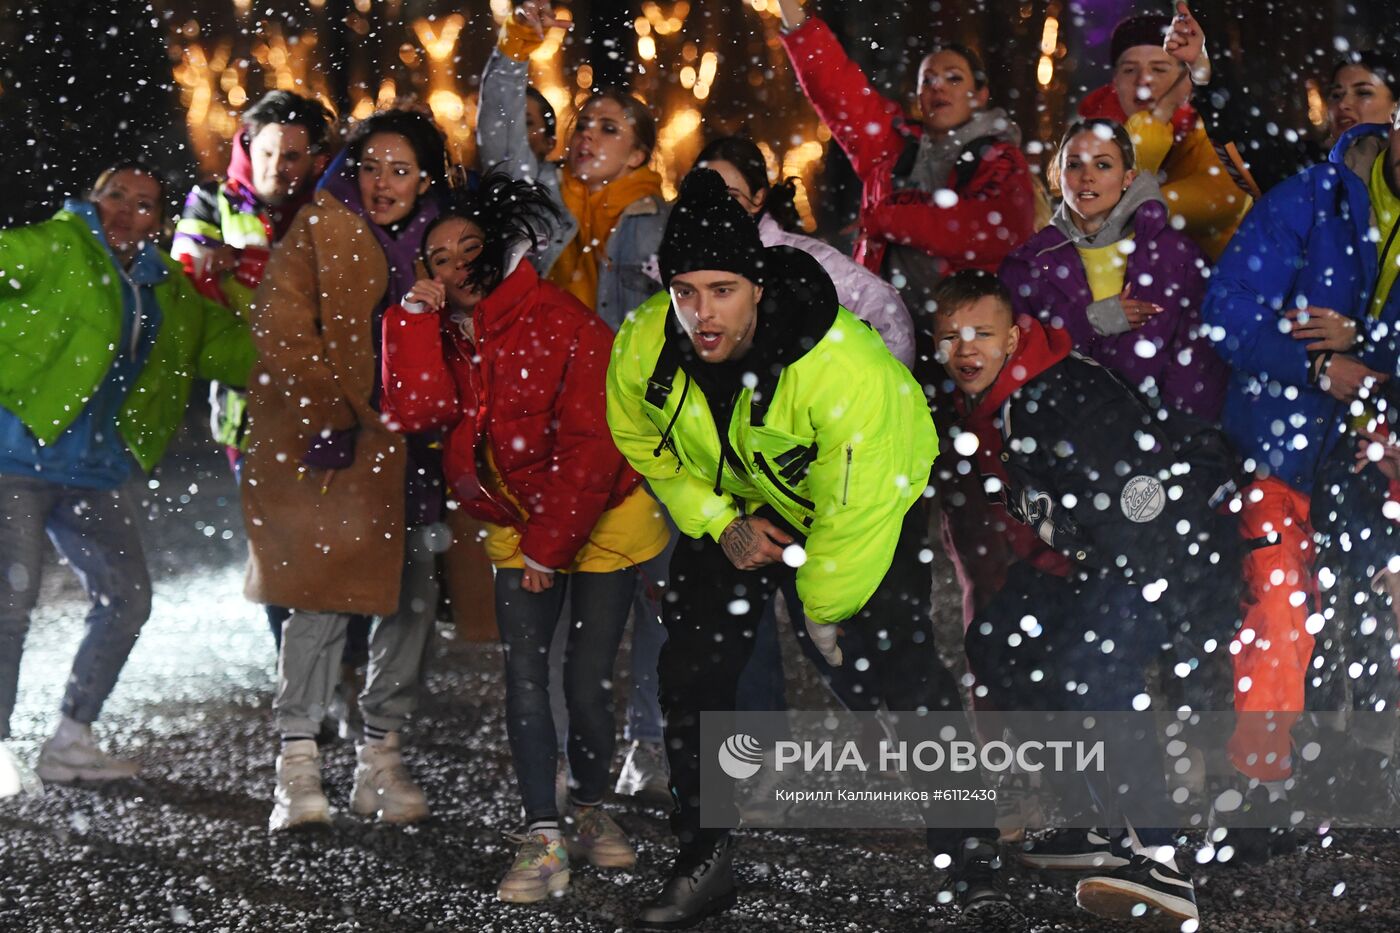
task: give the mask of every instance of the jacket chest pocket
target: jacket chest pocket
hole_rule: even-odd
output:
[[[750,450],[746,452],[746,458],[763,485],[770,487],[790,504],[795,505],[809,513],[815,510],[815,502],[802,491],[808,470],[819,454],[814,438],[804,438],[768,427],[756,427],[750,437]],[[808,517],[803,523],[811,525]]]

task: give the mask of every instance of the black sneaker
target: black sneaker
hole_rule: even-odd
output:
[[[1267,863],[1272,857],[1287,855],[1296,851],[1300,844],[1300,838],[1294,827],[1292,806],[1286,797],[1271,801],[1268,789],[1261,785],[1251,789],[1246,795],[1240,814],[1251,813],[1251,822],[1266,824],[1247,827],[1229,828],[1223,840],[1214,843],[1217,851],[1225,845],[1233,847],[1234,855],[1231,861],[1237,864],[1258,866]]]
[[[1109,872],[1094,874],[1079,880],[1076,891],[1076,901],[1081,908],[1097,916],[1111,919],[1128,920],[1142,919],[1154,911],[1171,919],[1174,928],[1178,928],[1181,921],[1199,920],[1192,880],[1189,876],[1142,854],[1134,854],[1128,864]]]
[[[1114,852],[1111,841],[1094,829],[1057,829],[1048,832],[1015,848],[1014,853],[1017,860],[1026,867],[1038,870],[1109,870],[1126,865],[1130,862],[1126,856]]]
[[[633,923],[633,928],[651,930],[678,930],[691,928],[704,920],[733,906],[737,899],[737,892],[732,873],[733,839],[727,835],[710,848],[697,853],[682,852],[677,858],[672,874],[655,897],[645,905]]]
[[[1017,927],[1022,919],[1001,882],[1001,863],[999,857],[971,857],[961,869],[950,871],[945,887],[960,909],[960,925],[976,928],[1001,931]]]

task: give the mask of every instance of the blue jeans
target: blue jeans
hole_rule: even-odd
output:
[[[80,578],[92,605],[86,617],[87,632],[78,648],[62,704],[63,714],[82,723],[95,722],[151,612],[151,582],[137,526],[138,519],[128,497],[120,489],[98,490],[61,485],[34,478],[0,475],[0,739],[7,737],[16,699],[20,659],[31,616],[40,588],[45,533]]]
[[[672,535],[665,549],[655,557],[638,565],[636,592],[633,601],[633,626],[630,663],[631,686],[624,735],[627,741],[639,741],[660,744],[663,738],[663,718],[659,698],[658,665],[661,652],[666,640],[666,631],[661,619],[661,600],[655,597],[665,590],[671,558],[679,535],[672,529]]]
[[[553,587],[538,594],[522,589],[523,570],[499,569],[495,581],[496,615],[505,651],[507,731],[528,822],[558,818],[554,787],[558,750],[554,719],[549,702],[549,650],[567,591],[570,607],[563,675],[569,722],[566,751],[576,789],[572,797],[579,804],[599,804],[607,788],[615,737],[615,714],[612,686],[614,665],[636,585],[636,571],[629,569],[606,573],[555,574]]]

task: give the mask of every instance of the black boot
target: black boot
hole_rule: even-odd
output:
[[[1022,919],[1002,884],[1002,863],[995,846],[985,842],[964,855],[961,866],[950,871],[945,887],[961,910],[962,925],[978,928],[1004,930],[1017,928]]]
[[[733,838],[727,834],[714,843],[688,851],[684,850],[678,855],[670,877],[656,896],[644,906],[633,924],[633,928],[655,930],[678,930],[691,928],[707,918],[728,909],[736,902],[737,894],[732,872]]]

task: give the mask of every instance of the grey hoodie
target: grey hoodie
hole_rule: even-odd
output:
[[[1089,249],[1105,247],[1121,241],[1131,233],[1137,211],[1142,205],[1154,201],[1165,204],[1157,180],[1148,173],[1140,173],[1129,185],[1100,228],[1094,234],[1088,234],[1079,228],[1063,200],[1057,205],[1050,224],[1063,233],[1076,249]],[[1111,336],[1127,332],[1132,329],[1118,295],[1112,295],[1089,304],[1085,311],[1090,323],[1101,336]]]

